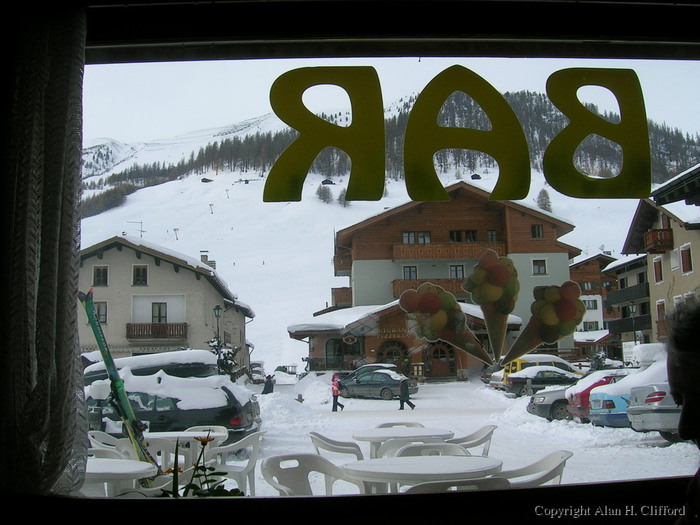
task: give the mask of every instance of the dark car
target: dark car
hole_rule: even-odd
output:
[[[547,419],[548,421],[557,420],[564,420],[573,418],[567,409],[568,403],[565,393],[567,388],[557,388],[555,389],[544,389],[532,395],[526,408],[528,413]]]
[[[255,395],[247,389],[233,382],[227,375],[216,375],[201,377],[177,377],[169,375],[162,370],[150,375],[135,375],[129,367],[124,367],[119,373],[136,416],[152,432],[181,431],[193,426],[217,425],[226,427],[229,431],[229,441],[234,441],[261,428],[260,405]],[[85,387],[88,410],[89,429],[104,431],[118,437],[123,437],[121,420],[108,400],[111,381],[104,379],[95,381]]]
[[[659,383],[630,388],[630,403],[626,411],[633,429],[640,432],[658,431],[663,438],[670,442],[678,442],[683,441],[678,434],[678,427],[681,407],[677,405],[670,393],[670,387],[668,383]]]
[[[518,372],[512,373],[507,376],[505,387],[506,393],[513,394],[517,397],[528,394],[533,394],[547,387],[555,385],[570,385],[581,379],[580,375],[552,366],[532,366]]]
[[[355,397],[378,398],[390,400],[399,395],[401,381],[405,379],[409,381],[409,394],[415,394],[418,390],[418,386],[415,379],[410,379],[391,368],[377,368],[377,369],[358,375],[349,376],[340,381],[340,395],[344,397]]]

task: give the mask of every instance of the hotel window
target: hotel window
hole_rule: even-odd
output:
[[[597,310],[598,308],[598,300],[585,299],[581,301],[584,303],[584,304],[587,310]]]
[[[597,321],[587,321],[583,323],[583,331],[594,331],[599,330],[599,322]]]
[[[93,286],[108,286],[108,266],[93,266]]]
[[[455,279],[464,279],[464,265],[450,265],[450,278]]]
[[[487,241],[492,242],[497,242],[498,240],[498,234],[496,230],[488,230],[487,233]]]
[[[419,232],[418,233],[418,243],[421,244],[427,244],[431,242],[431,238],[430,233],[429,231],[421,231]]]
[[[133,277],[132,284],[135,286],[144,286],[148,284],[148,267],[145,265],[137,265],[133,267]]]
[[[693,270],[692,263],[690,244],[680,247],[680,259],[681,271],[684,273],[688,273]]]
[[[544,237],[543,225],[541,224],[535,224],[531,225],[531,238],[534,239],[543,239]]]
[[[403,243],[406,244],[413,244],[417,241],[416,240],[415,232],[403,232]]]
[[[679,266],[679,256],[678,249],[674,249],[669,252],[670,266],[671,270],[676,270]]]
[[[663,281],[663,271],[662,266],[661,257],[656,257],[653,261],[653,267],[654,283],[658,283]]]
[[[404,266],[403,269],[403,279],[409,280],[413,280],[417,279],[417,266]]]
[[[547,275],[547,269],[546,260],[542,259],[532,260],[532,271],[533,275]]]
[[[153,302],[152,305],[152,323],[167,323],[167,303],[161,302]]]
[[[450,242],[476,242],[477,234],[475,230],[453,230],[449,232]]]
[[[102,301],[100,302],[94,302],[95,311],[97,316],[100,323],[103,324],[107,323],[107,303]]]

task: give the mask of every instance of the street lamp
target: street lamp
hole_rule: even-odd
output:
[[[635,347],[637,343],[636,331],[635,314],[636,316],[637,305],[635,304],[630,304],[628,307],[632,321],[632,327],[634,342]]]
[[[219,324],[219,320],[221,316],[222,308],[218,303],[213,309],[216,320],[216,346],[217,356],[221,359],[221,350]]]

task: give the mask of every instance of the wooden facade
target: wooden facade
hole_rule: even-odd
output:
[[[406,373],[436,377],[466,376],[481,369],[483,362],[444,342],[428,342],[406,332],[405,313],[394,303],[406,289],[417,289],[424,281],[439,285],[463,303],[470,303],[471,297],[461,286],[480,257],[489,249],[517,260],[519,276],[523,290],[518,306],[521,314],[515,312],[509,326],[512,340],[529,318],[532,294],[527,291],[540,284],[559,284],[569,278],[569,261],[581,251],[558,240],[561,236],[573,230],[574,226],[540,209],[506,201],[491,201],[487,192],[463,181],[446,187],[450,200],[438,202],[409,202],[337,232],[335,241],[334,262],[335,275],[350,277],[350,286],[332,289],[333,305],[317,314],[320,327],[324,315],[334,310],[375,305],[388,308],[380,324],[367,331],[359,331],[348,340],[347,333],[321,331],[309,332],[309,369],[353,368],[367,362],[400,362]],[[480,308],[473,309],[468,317],[472,329],[487,349],[489,344]],[[550,271],[545,275],[533,275],[532,259],[549,259]]]

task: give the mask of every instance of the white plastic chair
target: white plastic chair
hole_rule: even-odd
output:
[[[453,438],[445,440],[446,443],[455,443],[465,448],[473,448],[483,444],[484,446],[481,455],[488,456],[493,433],[497,427],[496,425],[487,425],[468,435],[456,438]]]
[[[470,480],[446,481],[426,482],[414,485],[403,491],[402,494],[414,494],[437,493],[456,491],[473,491],[500,490],[509,489],[511,486],[510,482],[506,479],[498,477],[492,477],[488,478],[481,478]]]
[[[402,427],[424,427],[424,425],[418,422],[385,422],[387,423],[382,423],[376,426],[376,428]]]
[[[436,455],[467,456],[471,455],[468,450],[457,444],[451,443],[414,443],[402,446],[395,454],[396,457],[411,456]]]
[[[244,493],[250,488],[250,495],[255,497],[255,468],[261,449],[262,442],[265,432],[261,431],[253,433],[234,443],[213,447],[206,451],[207,467],[213,467],[215,471],[222,473],[228,478],[235,480],[240,491]],[[239,460],[241,456],[246,456],[244,461]]]
[[[174,468],[175,449],[176,441],[162,438],[147,438],[145,442],[147,450],[164,472],[169,468]],[[140,460],[129,438],[120,438],[117,442],[116,447],[117,451],[127,459]],[[184,447],[181,442],[178,448],[178,468],[187,469],[191,467],[193,463],[191,456],[190,450]]]
[[[202,432],[204,437],[206,437],[208,431],[220,433],[224,433],[226,437],[214,438],[214,441],[210,442],[208,446],[218,446],[223,444],[228,438],[228,430],[226,427],[217,425],[202,425],[198,426],[193,426],[186,429],[187,432]]]
[[[395,456],[398,450],[407,445],[418,443],[424,444],[425,443],[445,443],[441,440],[436,438],[393,438],[382,443],[377,450],[376,455],[377,458]]]
[[[98,448],[115,449],[118,438],[110,435],[105,432],[96,430],[88,431],[88,437],[91,444],[91,448]]]
[[[333,495],[333,484],[339,480],[346,481],[358,487],[359,493],[364,494],[365,492],[363,483],[347,478],[343,470],[324,457],[314,453],[309,454],[294,454],[273,456],[265,458],[261,463],[261,472],[266,482],[276,489],[281,496],[314,496],[311,480],[312,473],[318,473],[324,476],[326,495]]]
[[[158,497],[163,495],[163,491],[173,491],[174,476],[171,474],[165,474],[156,477],[151,480],[151,487],[146,487],[140,486],[138,482],[134,482],[134,486],[123,490],[115,496],[122,498],[131,498]],[[184,470],[178,474],[178,486],[182,487],[188,484],[192,479],[194,467]],[[180,497],[185,497],[182,493]]]
[[[361,449],[357,443],[353,442],[333,440],[316,432],[310,432],[309,436],[317,453],[321,454],[320,450],[326,450],[330,452],[334,452],[344,454],[350,454],[355,456],[359,460],[365,459],[361,450]]]
[[[127,458],[116,450],[117,449],[104,448],[88,448],[88,456],[99,458],[120,459],[125,459]]]
[[[536,487],[547,483],[551,481],[555,484],[560,484],[566,462],[573,454],[571,451],[560,450],[549,454],[532,464],[521,468],[499,472],[498,477],[504,478],[509,480],[512,488],[527,488]]]

